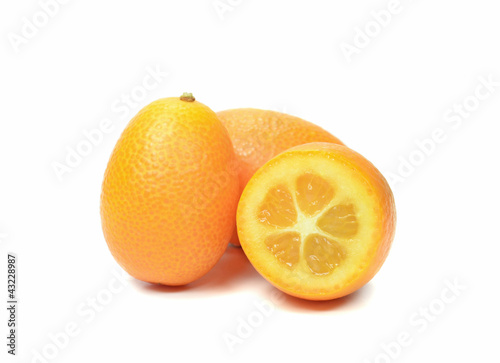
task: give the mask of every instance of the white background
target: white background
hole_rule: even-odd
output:
[[[373,24],[373,13],[388,8],[389,1],[305,1],[221,0],[232,10],[218,15],[212,0],[188,1],[143,0],[69,1],[44,18],[40,2],[4,0],[0,6],[0,239],[1,299],[6,302],[6,253],[15,251],[19,260],[19,356],[12,358],[6,354],[6,309],[0,309],[1,361],[42,362],[35,354],[44,354],[47,362],[149,362],[218,361],[425,362],[498,361],[499,317],[498,303],[499,249],[499,147],[500,87],[498,83],[484,100],[476,102],[475,93],[481,78],[500,82],[500,8],[494,0],[403,0],[382,30]],[[178,95],[187,90],[215,111],[243,106],[279,110],[316,122],[372,161],[390,179],[394,189],[398,212],[397,234],[390,255],[379,274],[359,292],[337,301],[315,303],[282,296],[255,272],[239,249],[229,249],[217,266],[204,278],[184,288],[156,288],[126,277],[124,287],[115,281],[122,272],[109,253],[101,231],[99,211],[100,186],[109,155],[124,126],[141,107],[158,98]],[[58,178],[53,169],[54,163],[64,163],[69,149],[75,149],[85,138],[83,131],[97,128],[108,117],[114,128],[69,172]],[[356,33],[368,26],[371,36],[348,60],[340,47],[353,44]],[[169,73],[144,95],[139,88],[150,68]],[[415,142],[443,132],[443,140],[423,156]],[[450,109],[466,101],[472,110],[467,117],[451,119]],[[37,32],[16,45],[26,21],[37,21]],[[264,317],[255,305],[274,298],[271,313]],[[123,109],[122,97],[136,90],[136,106]],[[79,334],[66,340],[60,334],[72,322]],[[241,325],[250,319],[255,327],[243,338]],[[394,342],[405,332],[410,343],[399,349]],[[239,336],[242,340],[231,348],[225,341],[229,334]],[[464,287],[455,294],[447,290],[447,283]],[[402,159],[419,165],[405,171]],[[384,344],[392,348],[392,358],[383,348]],[[54,335],[61,348],[53,346]]]

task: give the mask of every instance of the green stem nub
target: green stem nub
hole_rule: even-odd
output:
[[[196,100],[195,99],[192,93],[185,92],[181,95],[180,100],[188,102],[192,102]]]

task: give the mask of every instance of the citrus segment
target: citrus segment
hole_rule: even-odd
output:
[[[316,274],[328,274],[344,260],[346,253],[344,248],[339,243],[319,234],[311,234],[305,239],[304,246],[304,255],[308,265],[312,272]]]
[[[299,260],[300,238],[300,234],[293,232],[287,232],[283,233],[280,233],[268,236],[266,239],[265,243],[270,252],[273,253],[276,258],[287,266],[289,267],[293,267],[297,264]]]
[[[311,173],[307,173],[300,176],[297,180],[296,192],[298,204],[303,213],[309,216],[313,215],[321,210],[330,202],[333,197],[334,193],[333,187],[325,180],[319,176]]]
[[[347,205],[339,204],[332,207],[323,214],[322,214],[317,223],[318,227],[324,231],[336,237],[351,238],[355,236],[358,230],[358,224],[356,215],[352,204]]]
[[[277,227],[285,227],[293,225],[296,221],[297,217],[297,213],[295,209],[293,200],[291,194],[286,187],[279,186],[272,189],[268,192],[260,211],[259,216],[260,222]]]

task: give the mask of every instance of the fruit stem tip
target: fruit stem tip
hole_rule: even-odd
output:
[[[192,102],[196,100],[195,99],[192,93],[185,92],[181,95],[180,100],[188,102]]]

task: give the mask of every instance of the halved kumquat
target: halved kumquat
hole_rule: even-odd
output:
[[[276,287],[290,295],[311,300],[328,300],[348,295],[365,285],[379,270],[386,258],[394,237],[396,220],[395,204],[392,192],[385,178],[367,159],[345,146],[328,143],[310,143],[289,149],[275,157],[258,170],[248,183],[242,194],[238,207],[237,218],[238,236],[245,253],[258,272]]]

